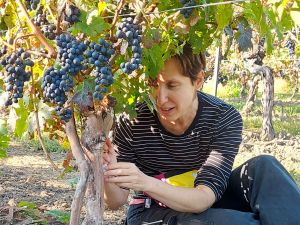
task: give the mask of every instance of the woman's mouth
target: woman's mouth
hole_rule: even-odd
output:
[[[159,111],[161,115],[166,116],[170,115],[173,111],[173,109],[176,107],[165,107],[163,108],[159,108]]]

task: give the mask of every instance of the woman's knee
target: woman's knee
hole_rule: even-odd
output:
[[[273,156],[269,155],[261,155],[257,156],[253,158],[255,165],[256,168],[266,167],[269,168],[267,167],[272,167],[272,166],[280,164],[278,160]]]

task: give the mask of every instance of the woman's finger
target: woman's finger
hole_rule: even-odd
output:
[[[108,148],[109,149],[113,148],[112,144],[109,138],[107,138],[105,142],[105,143]]]
[[[132,177],[128,175],[123,175],[125,176],[105,176],[105,180],[109,182],[116,183],[132,183]]]
[[[108,154],[109,153],[104,153],[103,156],[104,161],[108,164],[109,164],[111,160]]]
[[[136,167],[133,163],[123,162],[118,162],[116,163],[111,163],[108,168],[109,170],[120,169],[132,169]]]

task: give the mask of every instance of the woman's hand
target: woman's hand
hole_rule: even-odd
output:
[[[105,177],[105,181],[108,182],[114,183],[119,186],[119,187],[124,188],[132,189],[136,191],[146,191],[151,183],[151,179],[155,179],[151,177],[146,175],[142,172],[132,163],[122,162],[118,162],[120,163],[110,163],[107,168],[107,171],[104,173]]]
[[[111,139],[107,138],[104,144],[103,149],[103,165],[105,165],[107,167],[108,164],[112,163],[116,163],[117,161],[117,154],[114,149],[113,145],[110,140]]]

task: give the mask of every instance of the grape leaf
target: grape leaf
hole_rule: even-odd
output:
[[[5,150],[9,145],[10,139],[8,135],[6,124],[6,122],[4,120],[0,119],[0,158],[6,158],[7,156],[7,154]]]
[[[143,49],[143,56],[142,63],[145,67],[146,76],[151,77],[155,77],[163,65],[163,61],[162,60],[164,52],[163,52],[161,47],[159,45],[155,45],[150,49]]]
[[[182,7],[183,5],[178,2],[180,1],[165,0],[163,1],[157,1],[159,2],[158,7],[159,11],[167,10],[170,9]]]
[[[7,132],[6,123],[2,120],[0,120],[0,158],[6,157],[7,155],[5,150],[9,145],[10,139]]]
[[[7,152],[5,150],[1,150],[0,148],[0,158],[7,158]]]
[[[233,37],[234,34],[232,28],[230,26],[226,26],[224,29],[225,34],[231,37]]]
[[[227,26],[230,22],[232,18],[233,13],[233,9],[231,4],[226,4],[228,5],[219,5],[217,6],[216,15],[216,19],[218,26],[219,29],[222,30],[223,30],[225,26]]]
[[[212,42],[212,38],[210,38],[210,36],[214,31],[214,29],[209,29],[205,23],[205,20],[199,20],[197,24],[195,26],[191,27],[189,34],[189,39],[188,39],[190,44],[193,49],[193,51],[195,54],[199,54],[200,52],[205,50],[211,43]]]
[[[91,15],[90,15],[85,12],[81,12],[80,18],[80,22],[78,22],[71,27],[70,30],[71,31],[73,35],[77,35],[79,33],[84,33],[91,37],[92,38],[96,36],[97,36],[110,28],[110,24],[106,23],[103,18],[96,15],[94,15],[91,11]]]
[[[246,51],[251,48],[253,47],[252,40],[251,42],[252,36],[252,31],[250,27],[245,23],[248,23],[244,20],[242,20],[238,25],[238,31],[239,31],[237,35],[238,37],[238,45],[239,51]]]
[[[73,97],[72,100],[75,104],[79,106],[81,112],[87,111],[88,110],[93,107],[93,100],[91,95],[89,95],[90,89],[91,91],[90,84],[87,82],[89,81],[84,81],[83,83],[79,88]]]
[[[16,113],[18,117],[17,121],[16,122],[16,126],[14,132],[18,137],[21,137],[27,130],[28,125],[27,120],[29,114],[27,109],[26,109],[22,103],[23,102],[19,100],[19,108],[15,108]]]
[[[5,9],[5,16],[4,14],[3,19],[6,25],[9,29],[14,27],[17,22],[17,17],[14,9],[12,5],[14,3],[10,3],[10,5],[9,3]]]

